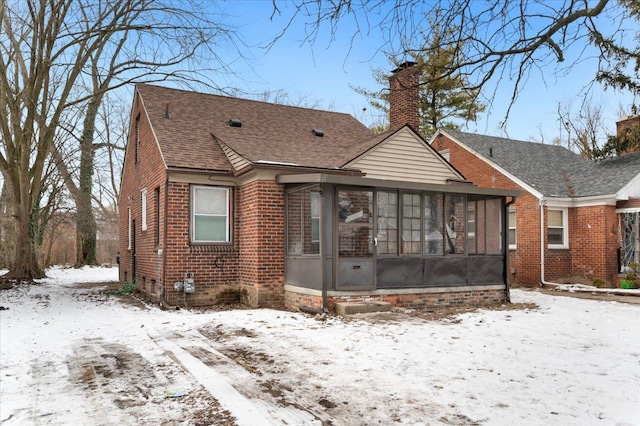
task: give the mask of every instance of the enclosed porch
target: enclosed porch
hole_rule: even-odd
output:
[[[465,183],[429,184],[326,174],[282,175],[277,180],[286,187],[286,230],[285,299],[288,307],[311,306],[329,310],[336,301],[350,300],[375,301],[385,300],[397,305],[418,306],[457,303],[478,303],[508,300],[506,241],[507,233],[505,214],[507,206],[518,193],[512,191],[482,188]]]

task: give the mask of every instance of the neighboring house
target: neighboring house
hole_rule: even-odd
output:
[[[598,161],[586,160],[563,147],[439,129],[429,143],[449,160],[460,172],[480,186],[486,187],[521,190],[523,194],[509,209],[509,269],[511,281],[526,286],[539,285],[544,282],[579,280],[591,283],[595,279],[601,279],[613,286],[617,286],[618,274],[626,270],[631,262],[639,260],[640,250],[638,229],[640,206],[640,153],[627,154],[619,157]]]
[[[377,136],[350,115],[137,84],[132,108],[130,133],[124,163],[120,200],[120,278],[122,282],[137,280],[142,291],[171,304],[208,305],[224,301],[231,295],[241,295],[243,301],[251,306],[332,308],[338,301],[384,301],[405,306],[499,302],[507,300],[505,211],[516,191],[477,187],[469,183],[407,124],[417,123],[416,69],[407,63],[391,79],[393,129]]]

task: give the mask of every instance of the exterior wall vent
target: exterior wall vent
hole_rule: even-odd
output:
[[[319,137],[323,137],[324,136],[324,132],[322,130],[318,129],[313,129],[312,132],[315,136]]]
[[[242,127],[242,123],[241,120],[237,119],[230,119],[229,121],[229,125],[232,127]]]

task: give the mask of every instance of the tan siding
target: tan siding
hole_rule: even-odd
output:
[[[369,152],[351,162],[348,166],[359,169],[366,173],[367,177],[372,178],[402,180],[415,182],[445,184],[448,179],[457,179],[461,178],[442,158],[430,150],[424,143],[419,140],[408,130],[404,130],[394,136]]]
[[[250,162],[223,143],[220,144],[225,154],[229,160],[233,167],[235,171],[237,171],[249,165]]]

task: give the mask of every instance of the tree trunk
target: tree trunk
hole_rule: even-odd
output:
[[[30,211],[29,198],[27,198],[26,203],[22,201],[19,206],[14,206],[15,218],[16,251],[14,261],[5,278],[21,280],[31,280],[45,277],[44,272],[38,263],[36,256],[35,244],[31,227],[31,215],[26,213]]]
[[[94,146],[93,142],[95,130],[95,123],[99,108],[102,101],[103,94],[94,95],[87,106],[83,127],[83,133],[80,142],[79,191],[75,199],[77,212],[76,221],[76,236],[77,246],[76,267],[97,264],[96,248],[97,238],[97,227],[92,204],[92,191],[94,160]]]

